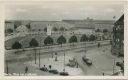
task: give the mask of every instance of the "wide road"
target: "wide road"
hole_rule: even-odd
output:
[[[99,48],[95,47],[94,47],[90,49],[88,49],[86,53],[82,52],[78,52],[81,54],[77,54],[75,57],[78,63],[81,68],[85,73],[87,75],[95,75],[93,76],[99,75],[103,75],[103,73],[106,75],[112,75],[113,73],[113,69],[115,73],[116,72],[119,70],[119,67],[114,66],[114,59],[115,61],[115,62],[120,61],[121,61],[121,58],[115,57],[117,56],[112,55],[110,51],[111,51],[111,49],[110,45],[107,46],[103,46]],[[91,66],[86,65],[86,64],[82,59],[82,58],[85,54],[90,60],[92,60],[93,65]],[[78,53],[77,51],[76,53]]]
[[[82,56],[86,54],[85,53],[83,50],[85,50],[81,48],[79,49],[73,49],[65,51],[66,55],[67,56],[74,57],[74,55],[76,59],[79,64],[80,67],[83,71],[85,76],[86,75],[102,75],[103,72],[108,73],[108,71],[110,75],[112,71],[112,69],[113,61],[112,61],[114,57],[109,54],[112,54],[108,51],[110,51],[110,45],[106,45],[108,46],[103,46],[99,48],[96,47],[98,46],[94,46],[86,47],[87,52],[86,53],[87,56],[92,60],[93,64],[91,67],[90,65],[90,67],[85,64],[82,59]],[[27,65],[23,63],[26,63],[26,62],[22,63],[15,64],[11,63],[9,64],[10,68],[11,71],[9,72],[19,72],[23,73],[24,71],[25,66]],[[29,69],[30,68],[32,73],[38,73],[38,75],[53,75],[51,74],[39,71],[38,69],[33,67],[29,65]],[[43,59],[51,57],[51,54],[44,54],[46,55],[41,55],[41,59]],[[63,52],[61,51],[62,52],[57,52],[59,53],[58,56],[63,56]],[[21,65],[21,66],[16,68],[13,66],[18,66]],[[38,54],[37,56],[37,63],[38,61]],[[109,65],[111,66],[106,66],[105,64]],[[106,50],[104,53],[103,50]],[[102,68],[103,67],[105,68]]]

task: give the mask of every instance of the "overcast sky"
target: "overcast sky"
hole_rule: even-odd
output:
[[[66,2],[48,2],[32,3],[19,3],[15,4],[11,3],[6,5],[5,13],[6,19],[7,20],[54,20],[71,19],[86,19],[88,17],[95,19],[110,20],[112,20],[115,15],[117,19],[118,18],[123,14],[123,3],[108,2],[102,3],[104,2],[77,2],[79,1],[74,2],[70,1],[72,2],[67,1],[69,2],[64,1]]]

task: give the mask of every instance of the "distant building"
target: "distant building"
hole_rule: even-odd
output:
[[[73,32],[73,29],[75,33],[80,33],[89,35],[87,34],[95,34],[95,35],[99,41],[100,40],[108,39],[111,37],[108,37],[112,35],[110,34],[112,31],[112,29],[114,25],[114,21],[112,20],[97,20],[91,19],[88,17],[87,19],[83,20],[62,20],[62,21],[66,22],[75,26],[76,28],[71,29]],[[105,33],[104,35],[103,30],[106,29],[108,30],[108,33]],[[97,29],[99,29],[101,30],[96,32]]]
[[[95,33],[94,29],[95,31],[95,26],[93,22],[92,23],[93,19],[91,19],[87,18],[86,20],[62,20],[62,21],[70,24],[74,26],[75,27],[70,28],[69,31],[71,34],[83,34],[90,35]]]
[[[114,24],[113,30],[113,34],[112,47],[112,54],[123,55],[124,55],[124,15],[122,15]]]
[[[83,20],[61,20],[68,23],[77,25],[78,24],[88,24],[88,27],[94,27],[95,29],[99,29],[103,31],[103,29],[108,29],[108,31],[112,32],[112,29],[114,25],[114,21],[112,20],[99,20],[91,19],[88,17],[87,19]],[[86,26],[85,25],[85,27],[86,27]]]
[[[97,40],[103,40],[103,34],[104,36],[103,32],[95,32],[95,37],[96,35]]]
[[[10,29],[14,29],[14,23],[10,21],[5,21],[5,30]]]
[[[28,31],[29,31],[27,27],[23,25],[20,25],[20,26],[16,28],[16,32],[19,33],[28,33]]]
[[[24,25],[26,26],[27,25],[30,23],[30,21],[26,20],[7,20],[9,21],[5,21],[5,32],[7,35],[8,31],[11,31],[9,29],[13,30],[13,32],[16,32],[16,30],[19,26]],[[27,26],[27,27],[28,27],[29,26]],[[9,32],[9,34],[10,34],[10,33]]]
[[[35,31],[42,31],[42,32],[47,32],[47,29],[48,31],[51,30],[51,34],[59,34],[61,33],[68,30],[69,28],[74,27],[72,25],[69,24],[61,21],[33,21],[30,23],[30,26],[31,26],[31,31],[35,32]],[[50,26],[50,27],[49,27]],[[50,28],[50,29],[49,29]]]
[[[103,31],[103,29],[107,29],[109,32],[113,32],[112,31],[114,25],[114,21],[112,20],[93,20],[93,21],[95,25],[95,29],[101,29],[99,30]]]
[[[5,35],[11,34],[10,33],[9,29],[10,30],[14,31],[14,23],[10,21],[5,21]]]
[[[72,34],[77,34],[84,35],[82,34],[90,35],[95,33],[94,28],[81,27],[74,27],[72,28],[68,31]]]

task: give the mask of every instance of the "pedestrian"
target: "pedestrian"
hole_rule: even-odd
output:
[[[53,59],[54,55],[52,52],[52,57]]]
[[[25,72],[26,74],[28,71],[28,67],[26,65]]]
[[[62,70],[65,72],[65,69]]]
[[[79,65],[78,62],[76,62],[76,66],[78,69]]]
[[[51,67],[53,66],[49,65],[49,69],[51,69]]]
[[[103,75],[104,77],[104,72]]]
[[[100,47],[100,43],[98,43],[98,49]]]
[[[48,71],[47,67],[44,65],[44,71]]]
[[[55,54],[55,61],[59,61],[57,59],[57,55],[58,55],[56,51]]]

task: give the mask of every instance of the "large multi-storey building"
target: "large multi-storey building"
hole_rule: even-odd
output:
[[[78,32],[83,33],[84,33],[88,35],[89,34],[96,34],[94,35],[98,38],[96,39],[99,40],[110,39],[111,37],[110,38],[112,30],[112,29],[114,25],[114,21],[112,20],[99,20],[91,19],[88,17],[87,19],[81,20],[63,20],[63,21],[68,23],[74,25],[75,28],[74,28],[70,30],[76,29],[73,31],[80,33]],[[106,30],[108,31],[104,33],[104,30]],[[97,31],[98,30],[100,31]]]
[[[56,32],[60,31],[64,31],[72,27],[73,26],[69,24],[61,21],[31,21],[30,26],[31,26],[31,30],[34,31],[40,31],[38,30],[42,31],[46,31],[44,30],[51,27],[51,30],[52,32],[56,31]],[[49,25],[50,27],[48,27]]]
[[[122,15],[115,23],[113,29],[113,34],[112,47],[112,54],[123,55],[124,55],[124,15]]]

